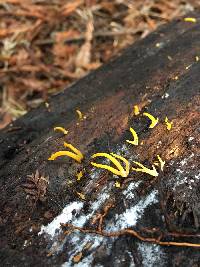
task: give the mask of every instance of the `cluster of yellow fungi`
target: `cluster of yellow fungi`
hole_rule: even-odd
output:
[[[148,174],[156,178],[159,174],[155,166],[158,166],[162,172],[165,164],[165,160],[164,162],[158,154],[157,159],[150,168],[145,167],[144,165],[138,162],[134,161],[133,162],[138,168],[130,168],[130,164],[128,160],[121,156],[117,154],[113,153],[101,153],[96,153],[91,156],[92,159],[99,158],[104,158],[109,160],[114,166],[114,167],[104,164],[97,163],[92,161],[90,164],[95,167],[107,170],[118,176],[125,178],[129,175],[130,169],[134,171]],[[67,150],[59,151],[52,154],[48,160],[54,160],[59,157],[64,156],[70,157],[80,164],[84,157],[80,150],[76,148],[71,144],[64,142],[64,147],[69,149]],[[135,130],[130,126],[130,131],[133,137],[133,140],[126,140],[126,142],[137,146],[139,143],[139,139],[137,134]],[[149,118],[151,122],[149,128],[153,128],[159,123],[159,119],[148,113],[144,111],[143,115]],[[64,127],[55,127],[54,130],[57,131],[61,131],[65,136],[68,132]],[[169,122],[167,116],[164,121],[168,130],[171,130],[172,126],[172,122]],[[140,114],[140,109],[136,104],[133,108],[133,112],[136,116]],[[76,174],[77,181],[80,181],[83,176],[83,172],[81,171]],[[84,119],[82,113],[78,110],[76,110],[79,116],[79,120]],[[120,183],[116,180],[115,186],[120,188]]]

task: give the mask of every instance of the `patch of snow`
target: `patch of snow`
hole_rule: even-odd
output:
[[[106,191],[106,189],[105,187],[102,194],[101,192],[99,199],[98,199],[92,203],[90,207],[90,211],[88,215],[85,215],[87,214],[82,215],[78,218],[73,221],[73,225],[80,227],[82,227],[92,216],[100,207],[105,201],[105,200],[109,198],[110,194]],[[111,189],[110,187],[109,189]]]
[[[53,221],[46,226],[42,226],[41,229],[41,231],[37,234],[40,235],[44,233],[48,234],[51,238],[55,235],[57,229],[60,229],[60,224],[62,223],[66,223],[70,221],[72,219],[73,215],[72,213],[75,211],[76,211],[76,213],[83,207],[83,203],[81,202],[72,202],[63,209],[62,213],[58,215],[58,216],[53,219]]]
[[[132,226],[134,226],[137,222],[142,216],[143,215],[146,208],[146,207],[150,205],[158,202],[157,195],[158,191],[154,190],[144,199],[140,200],[136,205],[128,209],[123,213],[119,215],[116,216],[115,220],[115,224],[109,225],[108,223],[106,230],[107,231],[118,231],[125,228]]]
[[[161,246],[155,244],[147,243],[143,242],[145,243],[138,243],[138,248],[140,252],[142,255],[142,261],[143,267],[151,267],[160,266],[158,267],[166,266],[165,263],[165,255],[163,251],[162,250]]]
[[[92,243],[92,245],[89,249],[88,251],[92,251],[91,252],[88,256],[83,258],[79,263],[74,266],[78,267],[77,266],[81,267],[83,266],[87,266],[87,267],[92,265],[92,263],[96,249],[100,246],[102,245],[106,245],[109,250],[111,249],[107,246],[107,241],[105,237],[90,234],[86,235],[78,235],[76,231],[72,234],[75,236],[71,239],[74,247],[70,254],[70,257],[68,261],[62,264],[62,267],[70,267],[74,265],[73,262],[73,257],[78,253],[82,251],[84,251],[84,247],[89,243]]]
[[[142,181],[138,181],[136,182],[132,182],[128,185],[127,189],[123,191],[123,195],[124,195],[126,199],[134,199],[135,195],[134,192],[135,194],[134,190],[138,187],[141,182]]]
[[[193,189],[193,185],[196,181],[200,179],[200,172],[194,175],[191,175],[191,169],[192,171],[195,167],[196,168],[192,163],[194,155],[194,153],[191,153],[191,155],[187,157],[182,160],[177,164],[175,164],[179,166],[178,167],[176,170],[176,175],[173,182],[174,184],[173,190],[175,191],[178,185],[179,186],[185,184],[187,184],[188,188],[191,190]],[[196,170],[195,171],[196,173]]]
[[[183,166],[188,163],[189,160],[193,157],[194,157],[194,153],[193,152],[190,156],[184,159],[180,162],[180,165]]]

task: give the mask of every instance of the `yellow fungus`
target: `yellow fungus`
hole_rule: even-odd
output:
[[[76,111],[78,115],[80,121],[81,120],[86,119],[86,116],[83,115],[81,111],[77,109]]]
[[[79,197],[83,200],[87,199],[86,198],[84,194],[79,192],[76,192]]]
[[[133,136],[134,140],[133,141],[127,140],[125,141],[127,142],[134,145],[138,145],[139,141],[138,143],[138,137],[136,131],[132,128],[130,126],[130,130]]]
[[[118,188],[122,187],[121,186],[121,185],[117,180],[115,183],[115,187]]]
[[[80,181],[83,176],[83,172],[81,170],[80,172],[76,174],[77,180],[78,181]]]
[[[152,165],[152,168],[154,169],[150,169],[146,167],[142,164],[138,162],[136,162],[134,161],[135,164],[141,167],[142,168],[133,168],[132,166],[132,170],[139,172],[141,172],[149,174],[152,176],[157,177],[158,175],[158,173],[155,167],[155,166]]]
[[[156,166],[159,166],[160,165],[159,162],[156,161],[152,163]]]
[[[199,60],[199,56],[196,56],[195,59],[197,63]]]
[[[127,161],[129,160],[127,160],[123,157],[114,153],[109,153],[116,158],[117,158],[124,162],[125,164],[125,173],[123,167],[122,169],[122,174],[125,174],[123,175],[125,176],[121,175],[123,176],[121,177],[127,177],[129,173],[130,167],[130,163]]]
[[[94,162],[91,162],[91,165],[95,166],[93,167],[102,168],[108,170],[114,174],[119,176],[126,177],[128,176],[130,168],[130,164],[129,163],[125,158],[120,156],[113,153],[111,153],[111,155],[107,153],[97,153],[93,155],[92,154],[92,158],[100,157],[104,157],[109,159],[116,167],[117,168],[114,168],[110,166],[103,164],[98,164]],[[120,163],[116,158],[118,158],[122,160],[125,164],[125,170]]]
[[[65,128],[61,127],[56,127],[55,126],[54,131],[60,131],[65,135],[69,134],[68,133],[68,132]]]
[[[164,162],[158,154],[157,157],[159,161],[161,170],[163,171],[165,163],[165,160]]]
[[[167,130],[171,130],[172,128],[173,122],[169,122],[169,121],[167,117],[165,117],[165,122],[167,129]]]
[[[134,115],[137,115],[135,116],[139,115],[140,111],[138,105],[134,105],[133,110]]]
[[[196,23],[197,19],[196,21],[196,18],[192,17],[188,17],[184,18],[184,20],[185,22],[189,22]]]
[[[175,75],[174,80],[178,80],[179,78],[180,77],[176,76]]]
[[[157,124],[159,120],[160,119],[156,118],[150,114],[146,112],[144,113],[143,114],[143,115],[148,117],[151,121],[151,123],[149,127],[150,128],[154,128]]]
[[[51,157],[47,160],[54,160],[58,157],[62,156],[66,156],[70,157],[74,159],[78,162],[80,163],[83,158],[83,154],[77,149],[73,146],[72,145],[65,142],[64,141],[64,146],[72,150],[74,152],[66,151],[59,151],[51,155]]]

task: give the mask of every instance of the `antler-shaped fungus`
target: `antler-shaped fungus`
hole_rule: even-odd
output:
[[[100,157],[104,157],[109,159],[116,167],[117,168],[114,168],[108,165],[102,164],[98,164],[94,162],[91,162],[91,166],[92,165],[98,168],[102,168],[110,171],[116,175],[124,177],[127,177],[129,173],[130,167],[130,165],[128,161],[123,157],[113,153],[107,154],[109,153],[97,153],[93,155],[92,158]],[[125,170],[120,163],[116,158],[120,159],[121,160],[125,163]]]

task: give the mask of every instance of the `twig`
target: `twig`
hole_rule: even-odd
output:
[[[71,229],[75,230],[79,230],[80,232],[94,234],[100,235],[106,237],[117,237],[128,234],[133,236],[142,241],[147,242],[153,243],[164,246],[170,246],[189,247],[200,248],[200,244],[195,243],[183,242],[165,241],[161,241],[162,235],[161,235],[157,238],[144,237],[134,230],[132,229],[124,229],[119,231],[113,232],[107,232],[102,230],[102,231],[97,230],[93,229],[86,229],[76,226],[69,224],[64,224],[63,226],[71,227]]]

